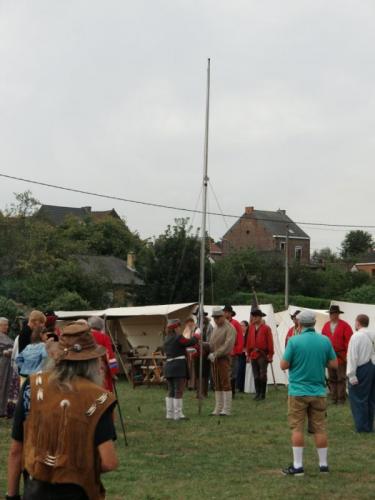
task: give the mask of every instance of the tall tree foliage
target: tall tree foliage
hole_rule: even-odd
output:
[[[40,204],[29,191],[15,195],[16,200],[0,219],[0,294],[33,307],[61,306],[75,303],[78,307],[86,304],[91,307],[104,307],[108,305],[108,297],[107,292],[110,287],[107,276],[89,276],[83,273],[75,260],[74,255],[112,255],[125,259],[129,251],[141,252],[144,245],[137,234],[131,232],[124,221],[109,217],[96,221],[89,217],[84,222],[72,217],[67,219],[63,225],[55,227],[35,213]]]
[[[175,219],[175,226],[168,226],[165,232],[148,244],[148,252],[145,258],[143,269],[146,285],[139,298],[140,303],[151,304],[189,302],[197,301],[198,297],[200,257],[200,241],[198,234],[194,233],[188,219]]]
[[[371,251],[374,249],[374,243],[372,235],[369,232],[361,230],[355,230],[347,233],[343,242],[341,246],[341,253],[342,257],[346,259],[350,259],[355,258]]]

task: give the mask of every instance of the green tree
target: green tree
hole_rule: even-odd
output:
[[[332,263],[337,262],[338,258],[338,256],[328,247],[326,247],[319,250],[315,250],[312,255],[311,260],[313,264],[318,265],[324,265],[328,263]]]
[[[17,304],[13,301],[3,296],[0,296],[0,316],[5,317],[9,320],[9,324],[10,336],[15,337],[15,336],[19,329],[17,321],[17,317],[22,315],[24,313]]]
[[[341,254],[343,258],[347,259],[351,259],[359,256],[373,250],[374,246],[374,242],[372,236],[369,232],[361,230],[355,230],[347,233],[341,245]]]
[[[197,234],[193,233],[192,228],[189,224],[189,219],[175,219],[175,226],[168,226],[165,232],[148,244],[148,251],[143,254],[143,275],[146,285],[140,293],[138,303],[146,304],[192,302],[197,301],[199,284],[200,250],[200,240]]]

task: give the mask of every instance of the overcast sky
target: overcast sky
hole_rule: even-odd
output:
[[[230,1],[126,0],[0,0],[0,172],[123,197],[194,208],[201,189],[203,154],[206,60],[212,58],[212,84],[209,175],[223,211],[240,215],[247,204],[263,210],[285,209],[293,220],[349,224],[374,224],[375,96],[375,2],[371,0],[236,0]],[[1,208],[12,201],[13,193],[30,189],[42,203],[71,206],[91,206],[97,210],[115,208],[144,238],[159,233],[181,213],[147,208],[0,179]],[[312,237],[312,248],[338,247],[346,231],[318,230],[302,226]],[[210,231],[218,239],[233,221],[211,216]],[[215,200],[210,196],[210,209],[217,211]]]

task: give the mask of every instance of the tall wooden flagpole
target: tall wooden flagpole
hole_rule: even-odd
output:
[[[202,410],[203,390],[203,342],[204,320],[204,301],[205,279],[206,242],[206,230],[207,208],[207,188],[209,179],[208,176],[208,151],[209,129],[210,94],[210,59],[208,59],[207,70],[207,84],[206,105],[205,128],[204,157],[203,180],[202,213],[201,236],[200,265],[199,305],[199,312],[200,340],[199,376],[199,386],[198,411],[200,416]]]

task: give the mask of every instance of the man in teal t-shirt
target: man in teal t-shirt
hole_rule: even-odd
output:
[[[314,327],[316,320],[315,313],[305,310],[297,316],[302,329],[301,334],[290,339],[280,365],[283,370],[289,369],[288,410],[288,421],[292,431],[293,465],[283,470],[284,475],[291,475],[300,476],[304,474],[303,461],[304,433],[304,425],[307,414],[309,418],[309,427],[314,434],[319,460],[320,472],[328,472],[327,454],[328,444],[326,429],[326,413],[327,405],[325,375],[326,367],[333,368],[337,367],[337,358],[329,339],[316,332]]]

